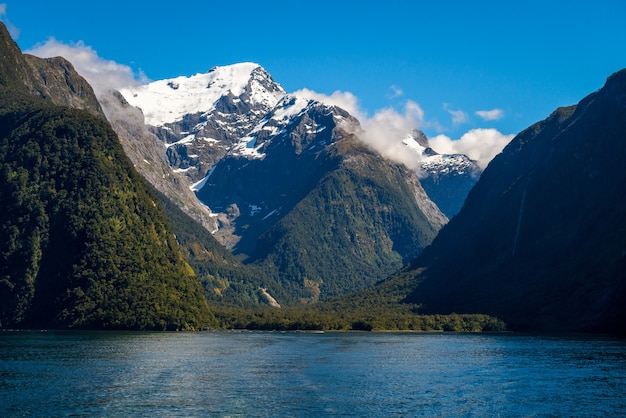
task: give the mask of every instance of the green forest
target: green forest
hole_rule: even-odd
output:
[[[3,87],[0,91],[0,200],[3,204],[0,219],[0,319],[1,327],[38,327],[136,329],[198,329],[213,324],[198,278],[180,254],[174,235],[154,193],[133,168],[108,123],[84,111],[55,106],[46,101],[24,96]]]

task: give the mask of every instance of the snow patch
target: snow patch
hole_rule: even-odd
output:
[[[188,167],[186,168],[182,168],[174,169],[173,172],[176,173],[185,173],[189,171],[190,170],[196,170],[196,168],[194,167]]]
[[[277,213],[277,209],[274,209],[261,219],[264,220],[265,220],[274,214]]]
[[[204,178],[198,182],[195,183],[190,186],[190,188],[193,192],[197,192],[203,188],[207,182],[209,178],[213,173],[215,169],[215,166],[210,169],[210,170]]]
[[[165,147],[168,148],[178,145],[188,145],[194,142],[195,138],[196,138],[195,134],[191,134],[186,136],[180,140],[176,142],[168,144],[165,144]]]

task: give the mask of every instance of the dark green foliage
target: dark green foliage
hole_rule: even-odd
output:
[[[626,108],[626,69],[609,77],[603,88],[585,98],[576,106],[558,109],[550,117],[520,133],[488,167],[468,197],[464,208],[441,232],[430,247],[412,264],[412,268],[425,268],[424,273],[412,273],[421,283],[407,300],[421,304],[429,312],[482,312],[499,316],[516,329],[618,332],[626,333],[626,204]]]
[[[199,282],[181,255],[167,220],[159,209],[156,197],[136,172],[125,155],[117,137],[103,117],[91,87],[62,59],[41,60],[31,56],[27,61],[4,27],[0,25],[0,327],[33,327],[119,329],[192,329],[209,326],[212,319]],[[60,104],[83,107],[92,113],[56,106]]]
[[[280,288],[275,282],[268,278],[258,269],[253,266],[244,265],[215,239],[209,232],[184,213],[163,194],[156,192],[159,197],[162,207],[170,222],[174,231],[182,254],[201,280],[204,287],[206,297],[209,301],[226,305],[251,308],[267,304],[260,296],[259,288],[269,286]]]
[[[302,308],[244,310],[233,308],[217,308],[215,313],[221,328],[228,329],[267,330],[286,331],[404,331],[425,332],[442,331],[465,332],[501,332],[506,331],[506,325],[499,319],[485,315],[475,314],[423,315],[414,313],[405,307],[386,311],[378,310],[367,314],[363,311],[352,312],[342,311],[321,311],[320,310]]]
[[[352,117],[337,108],[330,108],[319,103],[310,105],[290,121],[288,128],[266,143],[267,131],[256,139],[257,145],[263,143],[263,158],[251,159],[234,154],[226,157],[213,167],[210,178],[196,195],[216,212],[230,214],[230,227],[235,237],[233,251],[245,264],[263,269],[265,277],[274,279],[276,286],[268,280],[263,287],[284,306],[305,304],[364,289],[395,271],[422,251],[431,241],[446,219],[439,211],[418,205],[417,197],[426,197],[415,174],[404,167],[387,161],[364,145],[359,139],[344,129],[346,125],[337,123],[339,117],[347,123]],[[311,126],[324,127],[312,133]]]
[[[215,312],[220,327],[228,329],[285,330],[358,331],[446,331],[469,332],[499,332],[506,331],[506,324],[499,319],[491,316],[476,314],[423,315],[418,305],[402,303],[413,287],[412,275],[400,275],[364,291],[305,306],[285,308],[281,309],[269,308],[246,310],[236,308],[216,307]]]
[[[0,203],[0,259],[0,320],[4,327],[40,326],[45,327],[145,329],[199,328],[209,324],[209,313],[198,282],[178,251],[174,237],[150,190],[130,165],[115,135],[106,122],[84,112],[55,107],[39,100],[21,98],[3,90],[0,105]]]
[[[258,240],[257,247],[268,254],[254,261],[265,267],[269,276],[277,277],[291,295],[290,303],[308,303],[367,288],[400,268],[429,244],[438,231],[418,208],[412,191],[405,180],[409,175],[404,168],[384,163],[373,153],[359,147],[359,149],[335,151],[360,162],[350,166],[343,164],[327,173],[305,197],[283,218]],[[352,139],[344,139],[335,148],[356,147]]]
[[[27,92],[26,86],[28,77],[26,69],[27,65],[19,48],[10,35],[4,24],[0,21],[0,87],[17,92]]]

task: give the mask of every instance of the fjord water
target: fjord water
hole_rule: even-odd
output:
[[[491,334],[345,333],[213,332],[191,333],[68,332],[0,332],[0,416],[260,416],[626,416],[626,341],[610,338],[570,336],[495,335]]]

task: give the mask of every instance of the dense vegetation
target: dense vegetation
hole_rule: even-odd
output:
[[[209,324],[210,316],[197,279],[178,251],[175,239],[165,217],[159,210],[156,198],[145,183],[132,168],[108,124],[82,111],[56,107],[35,99],[17,98],[4,91],[0,101],[0,201],[4,204],[0,216],[0,301],[0,320],[3,326],[52,326],[56,327],[157,329],[198,328]]]
[[[279,278],[284,285],[299,290],[296,303],[308,303],[334,296],[366,289],[378,280],[391,274],[412,258],[433,239],[437,232],[418,210],[413,194],[401,177],[407,173],[376,161],[375,155],[361,154],[361,166],[357,170],[352,167],[339,167],[322,178],[313,190],[296,205],[293,210],[259,239],[258,247],[270,251],[260,264],[267,268],[268,274]]]
[[[63,58],[44,60],[23,55],[0,23],[0,204],[0,327],[92,328],[101,329],[196,329],[212,325],[214,319],[210,313],[199,281],[180,253],[170,226],[149,186],[137,173],[124,153],[117,137],[105,119],[91,88]]]
[[[567,330],[626,333],[626,204],[626,123],[626,107],[623,102],[626,92],[626,69],[610,76],[603,88],[585,98],[576,106],[558,109],[550,117],[520,133],[490,164],[468,197],[463,209],[441,232],[431,245],[404,274],[412,274],[415,282],[422,280],[407,299],[413,303],[421,303],[427,312],[482,312],[498,316],[517,329]]]
[[[365,310],[355,312],[337,311],[324,311],[312,309],[294,307],[281,310],[268,308],[248,310],[218,307],[215,312],[220,327],[227,329],[237,329],[279,331],[396,331],[429,332],[443,331],[450,332],[503,332],[507,329],[505,324],[500,320],[490,316],[478,314],[462,314],[432,315],[416,314],[407,307],[399,307],[393,310],[364,312]]]
[[[243,308],[256,308],[267,305],[267,301],[261,296],[259,288],[269,286],[280,290],[275,296],[283,298],[284,294],[280,292],[281,287],[254,266],[244,265],[214,238],[212,234],[183,212],[163,194],[157,192],[164,211],[173,229],[182,254],[201,280],[205,290],[205,296],[210,303],[216,303],[222,306],[227,306]]]
[[[365,289],[392,273],[421,252],[432,240],[446,219],[434,206],[424,209],[418,203],[416,196],[426,197],[415,174],[405,167],[386,160],[363,144],[357,137],[344,128],[352,117],[340,109],[312,103],[292,118],[279,135],[271,136],[266,129],[256,140],[262,148],[263,158],[252,159],[234,154],[226,156],[215,165],[209,180],[198,193],[198,197],[216,212],[231,214],[228,226],[239,239],[232,250],[246,265],[260,268],[266,278],[272,278],[276,284],[266,281],[266,289],[283,307],[306,304]]]
[[[405,275],[381,282],[379,285],[357,293],[302,307],[293,307],[280,309],[262,308],[244,310],[231,307],[216,307],[215,314],[221,327],[229,329],[345,331],[351,330],[368,331],[425,331],[486,332],[499,332],[506,331],[506,324],[498,318],[479,314],[455,314],[441,315],[437,314],[427,315],[422,313],[419,305],[403,303],[409,291],[414,285],[412,277]]]
[[[88,87],[65,60],[25,58],[0,24],[0,266],[0,327],[31,327],[87,329],[196,329],[208,327],[233,329],[296,330],[504,331],[506,322],[512,329],[626,332],[626,226],[625,115],[626,69],[610,77],[605,87],[576,106],[557,110],[552,116],[522,132],[486,170],[461,211],[422,254],[393,277],[370,286],[402,266],[433,239],[439,226],[416,206],[414,185],[404,167],[381,163],[380,158],[350,138],[343,138],[311,156],[292,159],[291,151],[277,154],[277,165],[287,177],[298,170],[306,175],[307,186],[273,206],[286,209],[274,225],[240,223],[238,232],[254,231],[241,241],[240,257],[247,258],[245,265],[166,198],[153,191],[135,171]],[[261,201],[259,184],[225,184],[224,189],[251,192],[251,200],[240,199],[241,206]],[[262,186],[274,187],[276,177],[253,171],[233,179],[262,179]],[[306,177],[292,176],[284,190],[276,190],[276,196],[285,196]],[[300,307],[269,308],[267,291],[278,300]],[[309,148],[294,139],[290,144],[301,150]],[[66,107],[73,103],[86,111]],[[241,168],[256,166],[246,161]]]

